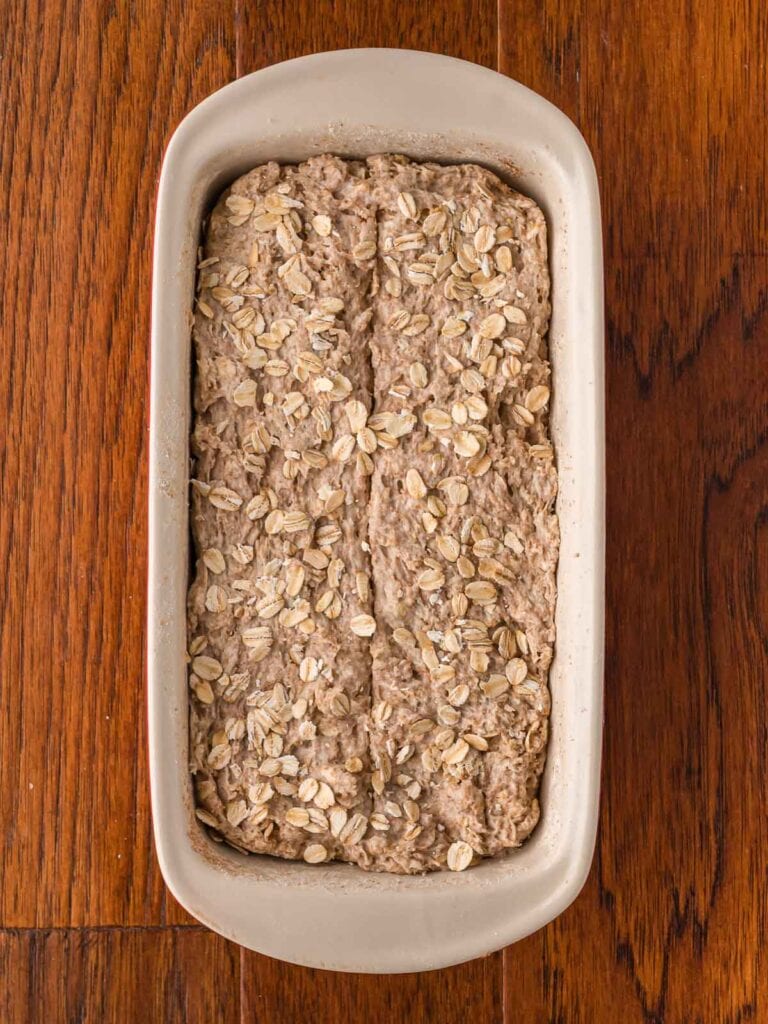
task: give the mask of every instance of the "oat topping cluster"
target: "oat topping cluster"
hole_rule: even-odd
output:
[[[539,819],[537,791],[545,755],[550,705],[547,678],[553,647],[558,528],[554,510],[557,482],[548,425],[550,389],[546,344],[550,300],[545,221],[537,205],[480,167],[421,164],[388,155],[355,162],[323,155],[298,166],[263,165],[238,180],[218,201],[207,222],[198,268],[193,335],[195,360],[191,522],[195,562],[189,600],[190,755],[199,820],[237,849],[320,863],[335,859],[392,872],[456,871],[522,843]]]

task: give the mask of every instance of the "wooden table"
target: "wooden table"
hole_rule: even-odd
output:
[[[7,580],[1,608],[0,773],[1,777],[0,1020],[4,1022],[218,1022],[482,1022],[620,1024],[768,1021],[768,816],[768,207],[766,125],[768,10],[759,0],[645,0],[441,0],[437,2],[122,0],[11,0],[1,45],[2,305],[0,560]],[[601,827],[593,870],[582,896],[553,925],[502,953],[440,973],[395,977],[341,976],[291,967],[239,949],[196,924],[165,891],[152,851],[145,743],[143,639],[145,578],[147,369],[151,238],[155,187],[165,142],[184,113],[208,93],[246,72],[296,55],[337,47],[385,45],[442,51],[500,69],[551,98],[577,122],[592,148],[601,180],[606,244],[608,487],[606,735]]]

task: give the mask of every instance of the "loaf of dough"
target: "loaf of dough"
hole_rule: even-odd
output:
[[[195,359],[191,520],[195,565],[189,596],[190,754],[199,817],[214,835],[243,850],[321,863],[335,858],[370,869],[409,873],[448,868],[456,871],[522,843],[538,821],[537,789],[546,750],[557,563],[556,474],[548,429],[550,387],[546,345],[549,305],[545,221],[538,207],[480,167],[421,164],[388,155],[355,162],[323,155],[297,167],[268,164],[243,176],[221,197],[208,219],[200,258],[193,332]]]

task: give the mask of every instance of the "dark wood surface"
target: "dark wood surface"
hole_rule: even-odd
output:
[[[768,10],[759,0],[703,0],[696,4],[607,0],[288,1],[10,1],[0,39],[0,266],[5,287],[0,310],[0,559],[7,580],[0,610],[0,1020],[14,1024],[45,1022],[400,1022],[540,1024],[729,1024],[768,1021],[768,407],[768,131],[766,118]],[[313,50],[388,44],[445,52],[497,68],[546,95],[575,119],[592,148],[601,182],[606,253],[608,491],[606,733],[601,825],[593,871],[577,902],[547,929],[493,957],[434,974],[381,978],[310,972],[247,953],[195,924],[163,889],[151,844],[145,749],[143,637],[146,529],[146,400],[151,236],[155,186],[165,142],[185,111],[213,90],[247,71]]]

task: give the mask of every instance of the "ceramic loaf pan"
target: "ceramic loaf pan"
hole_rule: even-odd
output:
[[[225,87],[200,104],[182,122],[168,146],[160,181],[155,232],[151,364],[148,656],[149,745],[155,842],[162,873],[172,893],[191,914],[219,933],[257,951],[303,965],[336,970],[387,973],[439,968],[492,952],[540,928],[566,908],[582,888],[592,859],[597,820],[602,710],[604,472],[602,255],[598,187],[589,151],[575,126],[556,108],[518,83],[486,69],[447,57],[410,51],[358,49],[313,55],[267,68]],[[222,189],[244,172],[265,161],[296,162],[324,152],[357,158],[381,152],[403,153],[417,160],[482,163],[541,204],[549,225],[552,313],[549,341],[553,375],[552,433],[559,471],[558,512],[562,536],[558,575],[555,657],[550,676],[552,696],[551,738],[541,794],[542,818],[530,841],[501,859],[485,861],[465,872],[412,877],[370,873],[342,863],[318,866],[242,854],[210,840],[194,817],[188,764],[185,606],[189,567],[188,500],[190,397],[190,330],[196,256],[203,214]]]

